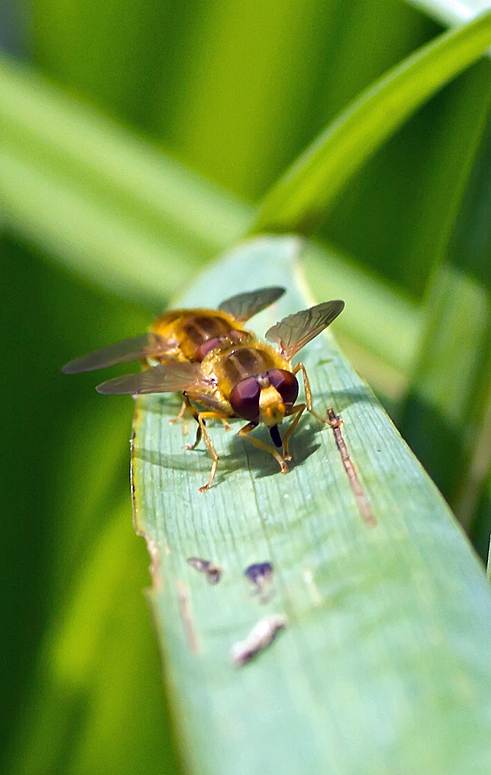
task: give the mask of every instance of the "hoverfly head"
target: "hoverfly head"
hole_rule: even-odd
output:
[[[295,402],[298,395],[298,383],[295,375],[288,371],[281,369],[272,369],[261,374],[246,378],[235,385],[231,392],[229,400],[232,407],[237,415],[256,424],[263,423],[271,430],[272,438],[276,446],[282,446],[276,426],[283,420],[288,410]],[[279,439],[281,444],[276,444]]]

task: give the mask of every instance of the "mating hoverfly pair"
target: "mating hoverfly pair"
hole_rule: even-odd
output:
[[[141,359],[148,368],[139,373],[111,379],[97,386],[96,390],[105,395],[180,392],[184,401],[183,411],[189,411],[198,424],[195,442],[186,448],[195,449],[202,437],[213,460],[210,478],[199,490],[207,490],[212,483],[217,469],[218,457],[206,427],[206,419],[220,419],[228,429],[227,419],[238,417],[248,422],[237,434],[274,456],[284,474],[288,471],[288,442],[305,409],[321,421],[326,421],[313,410],[311,391],[306,371],[302,362],[292,367],[291,360],[305,345],[325,329],[344,309],[344,301],[329,301],[285,317],[266,332],[265,338],[278,347],[262,342],[243,326],[251,317],[269,306],[286,292],[282,287],[271,287],[240,294],[224,301],[217,310],[195,309],[170,311],[157,318],[146,334],[103,347],[87,355],[69,362],[63,368],[63,373],[77,373]],[[269,430],[274,447],[248,434],[263,423]],[[306,403],[296,403],[299,390],[297,372],[302,372]],[[290,416],[294,418],[282,439],[278,427],[284,418]]]

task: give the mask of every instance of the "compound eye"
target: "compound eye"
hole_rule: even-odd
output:
[[[273,369],[266,372],[270,382],[281,396],[285,404],[294,404],[298,396],[299,389],[298,382],[295,375],[292,373],[282,369]]]
[[[235,385],[230,394],[229,401],[236,415],[252,422],[259,423],[259,401],[261,389],[258,383],[257,377],[250,377],[241,381]]]

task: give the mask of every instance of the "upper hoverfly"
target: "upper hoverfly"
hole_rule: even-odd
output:
[[[236,336],[233,331],[221,337],[199,358],[185,360],[165,360],[141,373],[115,378],[103,383],[96,388],[102,395],[127,394],[133,395],[166,392],[181,392],[187,407],[198,423],[196,440],[189,448],[195,448],[202,437],[213,460],[210,478],[199,490],[204,491],[213,483],[219,459],[205,425],[207,419],[220,419],[226,422],[227,418],[240,417],[248,423],[238,431],[238,435],[271,454],[277,461],[283,474],[288,471],[287,461],[291,459],[288,449],[288,442],[305,409],[321,421],[326,421],[313,410],[311,391],[306,370],[302,363],[293,366],[291,360],[303,347],[326,328],[343,310],[345,302],[336,300],[326,302],[288,316],[269,329],[265,336],[268,341],[277,345],[277,349],[270,344],[258,341],[253,334],[238,329],[240,335]],[[249,435],[259,424],[264,424],[269,430],[273,446]],[[302,371],[306,403],[297,403],[299,385],[296,375]],[[294,417],[282,440],[278,427],[284,418],[290,416]],[[203,410],[196,408],[195,404],[203,406]]]
[[[270,305],[284,294],[285,289],[280,287],[267,287],[255,291],[239,294],[226,300],[219,305],[218,310],[196,309],[183,309],[166,312],[155,320],[148,333],[105,346],[84,356],[72,360],[63,367],[62,371],[67,374],[90,371],[136,360],[181,361],[201,362],[207,353],[215,347],[248,339],[253,335],[244,329],[243,324],[250,318]]]

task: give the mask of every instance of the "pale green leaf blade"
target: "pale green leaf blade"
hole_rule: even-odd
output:
[[[149,594],[155,611],[175,725],[190,772],[234,775],[251,772],[365,774],[487,775],[491,764],[491,670],[487,653],[491,635],[491,595],[482,569],[443,500],[370,393],[328,337],[320,337],[303,351],[318,412],[332,406],[343,418],[342,434],[378,525],[370,527],[364,520],[330,428],[306,417],[292,440],[294,464],[288,476],[279,474],[276,463],[217,426],[209,430],[221,458],[215,485],[205,494],[197,492],[208,476],[210,461],[204,450],[184,451],[181,427],[168,424],[179,404],[154,396],[138,399],[133,452],[136,528],[146,536],[152,559],[153,591]],[[247,244],[203,275],[182,302],[189,306],[205,299],[212,305],[238,290],[283,282],[289,293],[254,323],[263,332],[271,321],[306,305],[291,275],[291,260],[299,242],[285,237]],[[231,666],[230,651],[265,614],[287,615],[288,625],[269,648],[243,669]],[[274,564],[274,594],[266,603],[253,593],[243,574],[248,564],[266,561]],[[186,562],[190,556],[210,560],[222,567],[223,579],[214,586]]]

